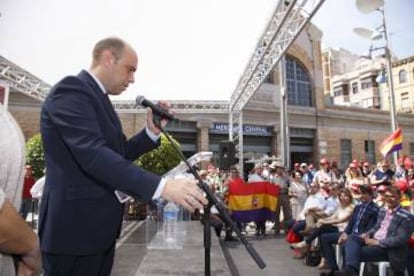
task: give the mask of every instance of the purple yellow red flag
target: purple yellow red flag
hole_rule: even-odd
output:
[[[403,129],[399,128],[398,129],[383,141],[380,146],[379,149],[384,158],[385,158],[391,153],[402,149],[402,130]]]
[[[274,220],[279,191],[279,187],[267,181],[247,183],[241,180],[230,183],[232,184],[229,187],[229,203],[228,201],[229,208],[232,212],[232,216],[235,221],[244,222]]]

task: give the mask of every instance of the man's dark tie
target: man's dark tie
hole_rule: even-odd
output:
[[[121,127],[121,124],[118,115],[117,115],[110,99],[107,93],[106,93],[104,94],[103,95],[104,101],[109,115],[111,118],[111,119],[116,126]]]

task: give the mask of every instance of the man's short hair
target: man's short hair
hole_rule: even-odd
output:
[[[366,184],[362,184],[364,185],[360,185],[359,189],[360,191],[360,193],[364,194],[368,194],[372,196],[374,191],[373,190],[371,186]]]
[[[103,51],[108,49],[111,50],[111,51],[117,61],[121,58],[123,51],[125,47],[125,43],[122,39],[114,37],[108,37],[110,38],[105,38],[101,40],[96,43],[92,53],[94,63],[97,63]]]

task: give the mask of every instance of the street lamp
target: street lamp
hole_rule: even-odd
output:
[[[367,14],[376,11],[380,11],[382,18],[382,24],[374,31],[368,29],[362,28],[355,28],[354,32],[363,37],[373,40],[377,40],[383,37],[385,41],[385,52],[387,72],[388,74],[387,80],[390,99],[390,106],[391,128],[392,133],[396,132],[397,126],[396,117],[395,102],[394,87],[392,75],[392,70],[391,53],[389,47],[388,35],[386,25],[385,15],[384,8],[384,0],[356,0],[356,5],[358,9],[363,13]],[[394,163],[397,164],[398,152],[394,152],[393,155]],[[384,72],[382,72],[382,76],[381,81],[385,77]]]

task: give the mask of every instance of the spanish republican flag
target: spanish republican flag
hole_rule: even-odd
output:
[[[385,159],[390,153],[403,149],[402,148],[402,132],[401,128],[399,128],[382,142],[379,148],[381,153]]]
[[[255,182],[245,183],[242,179],[238,179],[238,181],[232,181],[229,186],[229,208],[232,212],[232,216],[235,221],[244,222],[274,220],[279,191],[279,187],[266,181],[260,182]]]

